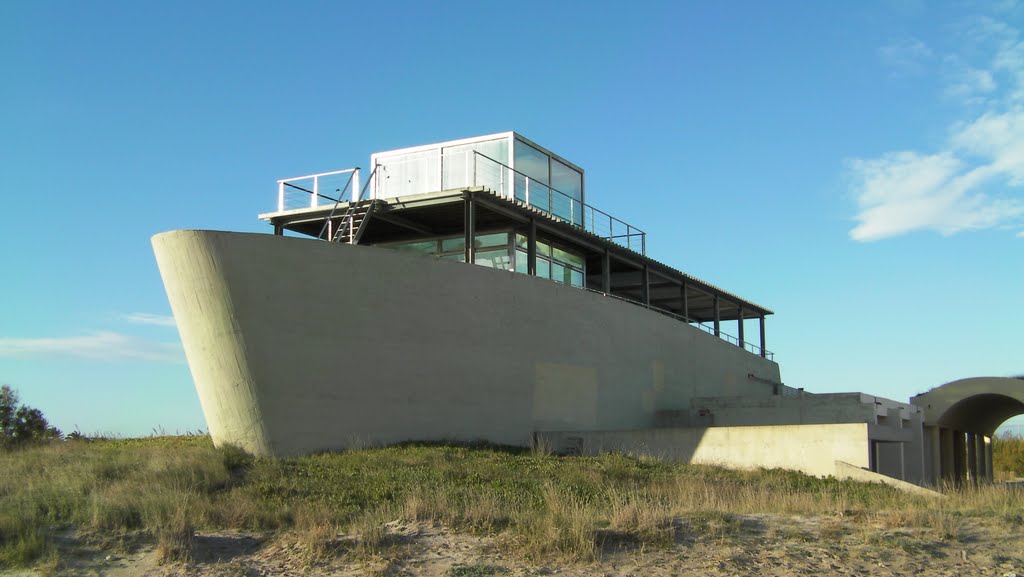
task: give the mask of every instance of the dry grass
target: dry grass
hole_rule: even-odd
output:
[[[52,537],[60,528],[73,527],[102,536],[151,540],[167,563],[189,560],[196,530],[278,531],[288,534],[303,562],[313,566],[341,555],[385,562],[405,545],[395,523],[426,523],[493,536],[498,547],[513,557],[534,561],[557,559],[574,562],[595,560],[611,549],[665,547],[697,536],[727,542],[757,516],[801,516],[832,520],[820,532],[838,536],[862,532],[865,543],[886,535],[906,549],[921,546],[907,536],[910,529],[934,540],[962,541],[967,522],[1021,527],[1022,491],[1002,486],[943,488],[949,497],[939,502],[905,494],[885,486],[815,478],[780,470],[735,471],[712,467],[679,465],[612,454],[595,457],[553,457],[547,451],[455,446],[412,446],[362,450],[275,461],[250,458],[235,449],[215,449],[206,437],[90,442],[66,442],[0,454],[0,567],[58,563]],[[797,540],[801,529],[787,528]]]

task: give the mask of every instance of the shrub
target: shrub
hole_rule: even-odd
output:
[[[63,436],[58,429],[50,425],[40,410],[24,405],[19,404],[19,397],[16,391],[8,385],[2,385],[0,389],[0,447],[4,448],[11,447],[35,440],[59,439]]]

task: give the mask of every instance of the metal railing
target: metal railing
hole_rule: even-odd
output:
[[[623,301],[635,305],[643,307],[655,312],[671,317],[695,327],[713,336],[716,336],[732,344],[739,346],[739,339],[720,330],[716,335],[713,324],[700,322],[669,310],[649,305],[645,305],[641,302],[595,289],[583,287],[587,291]],[[744,342],[742,348],[748,352],[765,358],[769,360],[774,360],[774,353],[770,351],[764,350],[762,355],[762,348],[754,343]]]
[[[359,167],[348,169],[289,178],[278,180],[278,200],[277,204],[279,212],[287,210],[303,208],[311,208],[344,202],[344,197],[350,195],[353,201],[358,200],[359,192]]]
[[[515,200],[542,211],[553,217],[642,254],[646,254],[645,232],[605,212],[584,203],[572,196],[527,175],[477,151],[473,151],[472,186],[483,186],[510,200]]]
[[[433,154],[426,153],[410,157],[379,160],[380,171],[374,184],[375,198],[382,198],[417,194],[470,187],[483,187],[506,199],[520,202],[557,219],[642,254],[646,253],[645,232],[605,212],[583,203],[575,197],[506,165],[474,149]]]
[[[320,231],[318,238],[334,241],[341,239],[346,232],[346,226],[349,241],[351,242],[355,233],[353,229],[356,206],[364,197],[367,188],[374,179],[377,172],[377,167],[374,168],[362,189],[358,189],[358,176],[360,168],[352,168],[355,183],[352,187],[352,195],[346,211],[342,216],[342,222],[337,229],[332,231],[332,222],[339,208],[344,201],[342,195],[337,198]]]

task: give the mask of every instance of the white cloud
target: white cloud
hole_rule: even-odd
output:
[[[946,93],[948,96],[973,103],[996,90],[997,86],[995,79],[991,71],[983,69],[978,69],[967,66],[962,68],[952,75],[952,79],[946,89]]]
[[[176,327],[176,323],[173,316],[160,315],[148,313],[131,313],[122,316],[123,319],[129,322],[137,324],[153,325],[171,327]]]
[[[876,52],[883,64],[889,68],[894,76],[916,75],[924,72],[926,62],[931,59],[933,52],[924,42],[915,38],[907,38],[879,48]]]
[[[176,363],[185,361],[180,343],[157,342],[119,333],[107,331],[99,331],[87,335],[67,337],[37,338],[0,338],[0,357],[31,358],[69,357],[103,361],[123,361],[127,360]]]
[[[925,156],[909,151],[888,154],[876,160],[854,160],[849,163],[856,176],[860,212],[857,217],[860,222],[850,233],[851,238],[860,241],[874,241],[918,230],[935,230],[946,236],[965,230],[987,228],[998,225],[1024,213],[1024,202],[1007,199],[994,199],[976,190],[981,182],[991,178],[992,171],[986,166],[963,171],[963,163],[949,153]]]
[[[847,160],[847,167],[852,177],[851,191],[856,199],[859,210],[855,218],[859,222],[850,232],[851,238],[858,241],[874,241],[915,231],[930,230],[949,235],[962,231],[1007,226],[1018,227],[1024,220],[1024,106],[1018,100],[1024,93],[1024,43],[1017,42],[1017,30],[991,19],[980,19],[974,24],[973,35],[980,39],[979,30],[998,36],[989,68],[960,65],[960,73],[946,89],[946,94],[960,96],[968,107],[984,102],[988,111],[955,123],[950,128],[950,136],[944,147],[929,153],[909,150],[886,153],[876,158]],[[1008,81],[1002,91],[996,75]],[[960,58],[947,57],[947,62],[960,63]]]

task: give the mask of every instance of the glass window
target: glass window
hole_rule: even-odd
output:
[[[440,164],[440,149],[431,150],[376,159],[380,166],[375,180],[376,186],[375,193],[378,198],[386,198],[431,192],[441,191]]]
[[[552,261],[551,268],[551,278],[559,283],[572,284],[572,275],[573,269]]]
[[[465,251],[465,238],[461,236],[458,237],[441,240],[441,252]]]
[[[518,172],[528,177],[532,181],[536,181],[545,185],[549,183],[549,156],[543,153],[529,145],[517,140],[514,144],[514,169]]]
[[[550,256],[552,249],[550,245],[538,239],[537,244],[537,251],[538,255]],[[521,234],[516,234],[516,246],[524,249],[528,249],[527,237]]]
[[[576,254],[570,253],[554,247],[553,254],[554,259],[581,269],[585,267],[584,259]]]
[[[387,246],[396,250],[426,254],[437,254],[437,241],[433,240],[427,241],[416,241],[392,245]]]
[[[578,287],[584,287],[584,276],[582,272],[578,270],[573,269],[571,272],[571,278],[570,280],[572,285]]]
[[[446,260],[462,262],[465,262],[465,254],[450,254],[448,255],[444,255],[439,258]]]
[[[536,276],[543,278],[550,278],[550,270],[551,266],[549,260],[539,257],[538,256],[536,264],[537,271],[536,272]]]
[[[508,232],[500,232],[498,233],[494,233],[481,235],[477,235],[474,240],[475,247],[507,246],[508,242]]]
[[[528,255],[526,251],[520,250],[516,250],[515,256],[516,260],[516,272],[524,274],[528,274]]]
[[[448,147],[443,148],[443,189],[450,189],[468,186],[484,186],[496,192],[503,192],[501,165],[508,163],[508,138]]]
[[[556,159],[551,159],[551,186],[560,192],[578,201],[582,199],[582,174],[561,162]]]
[[[511,269],[511,260],[507,249],[501,250],[480,251],[475,254],[475,262],[476,264],[498,269],[507,270]]]

